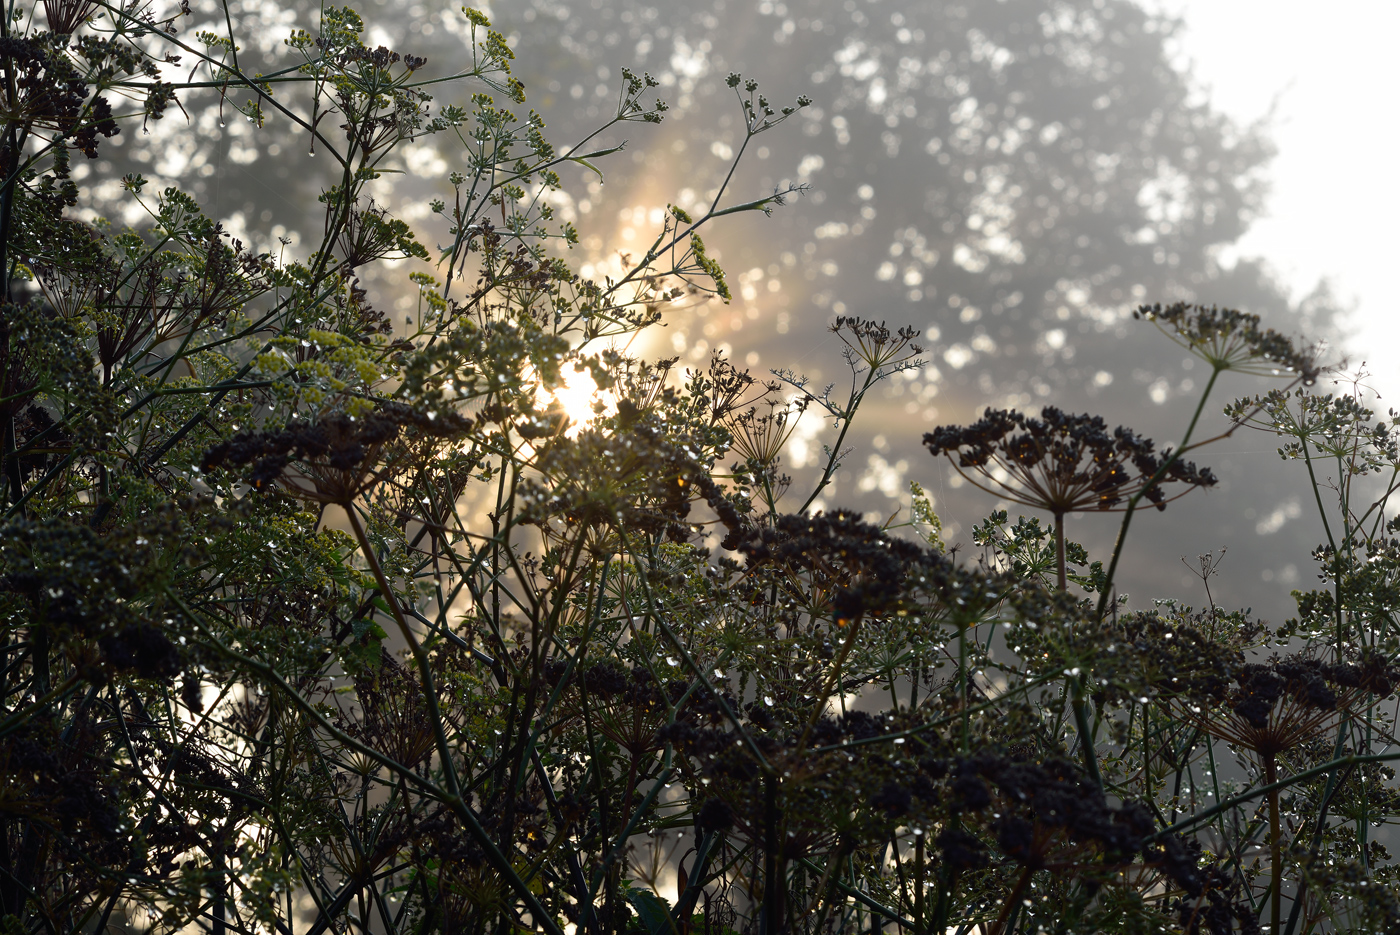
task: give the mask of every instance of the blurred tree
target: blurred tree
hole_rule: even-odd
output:
[[[522,45],[555,46],[555,57],[531,50],[528,60],[548,62],[554,95],[544,112],[565,133],[586,116],[602,71],[619,63],[654,70],[686,121],[640,159],[617,189],[690,185],[697,200],[723,176],[725,148],[739,146],[720,75],[728,69],[765,74],[777,94],[808,93],[817,104],[804,114],[807,131],[762,148],[748,183],[761,191],[786,176],[812,182],[814,196],[781,218],[782,242],[774,244],[771,225],[751,224],[745,252],[766,246],[761,265],[791,254],[783,284],[789,310],[813,300],[823,308],[844,307],[936,328],[956,385],[971,371],[991,372],[999,393],[1031,402],[1093,383],[1099,371],[1070,365],[1101,348],[1121,359],[1124,324],[1132,307],[1147,296],[1198,297],[1266,313],[1276,328],[1330,329],[1335,306],[1327,302],[1290,303],[1285,290],[1256,262],[1223,268],[1218,254],[1239,239],[1261,207],[1271,146],[1263,126],[1241,127],[1216,111],[1171,56],[1175,24],[1130,2],[1022,0],[997,3],[873,3],[838,0],[664,2],[537,0],[516,13]],[[574,74],[562,72],[558,48],[574,56]],[[730,132],[709,146],[715,124]]]

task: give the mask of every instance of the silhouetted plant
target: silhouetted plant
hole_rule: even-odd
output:
[[[924,436],[924,444],[934,456],[943,455],[975,486],[1019,504],[1042,509],[1053,515],[1059,588],[1067,586],[1063,522],[1065,514],[1090,509],[1105,511],[1121,509],[1125,499],[1144,497],[1160,510],[1193,487],[1211,487],[1217,482],[1211,471],[1172,457],[1169,449],[1158,455],[1152,442],[1120,426],[1110,434],[1102,417],[1068,414],[1048,405],[1037,420],[1014,411],[988,409],[982,419],[967,427],[942,426]],[[1179,483],[1188,488],[1170,496],[1162,489],[1166,483]]]

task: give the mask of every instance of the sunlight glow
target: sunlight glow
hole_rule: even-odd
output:
[[[565,365],[561,371],[562,383],[552,390],[540,389],[541,403],[551,400],[562,408],[570,421],[565,433],[566,437],[574,438],[596,419],[614,414],[616,410],[616,400],[613,393],[600,391],[590,371],[573,369],[572,365]]]

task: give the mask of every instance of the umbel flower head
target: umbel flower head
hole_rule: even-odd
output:
[[[805,572],[817,590],[830,594],[833,618],[842,624],[870,613],[881,613],[897,605],[915,582],[922,581],[927,573],[952,564],[947,558],[899,538],[843,509],[811,516],[804,514],[782,514],[774,517],[771,525],[742,527],[732,538],[731,547],[745,555],[751,570],[769,563],[785,570],[788,581]]]
[[[399,403],[386,403],[360,420],[341,412],[310,423],[294,422],[277,431],[244,431],[207,451],[200,467],[206,473],[225,467],[251,465],[246,479],[257,490],[278,482],[295,497],[322,503],[347,504],[369,486],[402,468],[415,446],[407,445],[386,460],[383,452],[407,430],[415,440],[451,438],[466,433],[471,421],[454,413],[423,413]],[[298,472],[288,475],[287,468],[295,462]]]
[[[770,398],[763,401],[767,411],[763,411],[757,406],[751,406],[746,410],[733,414],[727,421],[734,451],[749,461],[767,467],[776,463],[783,448],[795,429],[810,400],[804,396],[786,403]]]
[[[1193,488],[1214,486],[1216,478],[1208,468],[1197,468],[1194,463],[1172,458],[1170,450],[1155,452],[1153,442],[1122,426],[1109,431],[1101,417],[1066,413],[1054,407],[1044,407],[1039,420],[1014,411],[987,409],[982,419],[966,427],[942,426],[924,436],[924,444],[934,456],[945,455],[958,472],[980,489],[1022,505],[1046,509],[1057,517],[1073,511],[1121,509],[1124,500],[1141,493],[1159,509]],[[1186,488],[1171,496],[1162,489],[1168,483],[1182,484]]]
[[[1302,655],[1239,665],[1230,685],[1213,686],[1213,690],[1163,694],[1160,699],[1179,716],[1209,734],[1269,758],[1303,744],[1335,721],[1344,711],[1369,694],[1381,699],[1391,697],[1400,678],[1400,671],[1378,654],[1363,654],[1358,661],[1331,664]]]
[[[925,350],[915,340],[921,332],[908,326],[892,332],[884,323],[852,316],[838,316],[829,327],[830,331],[838,335],[847,346],[846,357],[853,364],[862,364],[872,371],[879,371],[887,366],[901,369],[914,363],[913,358]]]
[[[1312,352],[1298,350],[1289,338],[1271,329],[1260,328],[1260,316],[1231,309],[1180,302],[1165,306],[1159,304],[1142,306],[1134,313],[1134,317],[1153,322],[1177,343],[1209,364],[1217,372],[1226,370],[1260,376],[1294,375],[1309,385],[1315,382],[1320,368]]]

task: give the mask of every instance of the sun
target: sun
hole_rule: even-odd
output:
[[[563,410],[570,423],[565,432],[566,437],[574,438],[596,419],[613,414],[616,410],[616,401],[613,393],[600,391],[589,369],[577,370],[565,365],[561,370],[561,383],[550,391],[541,387],[542,402],[553,401]]]

